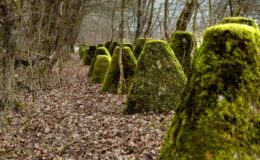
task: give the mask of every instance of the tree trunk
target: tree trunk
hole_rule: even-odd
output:
[[[150,31],[152,23],[153,15],[154,8],[154,4],[155,0],[151,0],[151,4],[150,13],[149,19],[147,25],[146,32],[145,30],[144,37],[146,38],[148,34]]]
[[[165,0],[164,9],[164,32],[166,40],[169,41],[170,39],[168,32],[168,18],[169,10],[168,12],[169,6],[169,0]]]
[[[189,23],[192,17],[193,13],[195,9],[195,0],[187,0],[183,10],[182,11],[182,12],[177,22],[176,29],[176,31],[184,31],[186,30]]]
[[[14,65],[15,61],[16,43],[16,38],[17,40],[16,33],[16,20],[15,5],[14,3],[10,3],[9,4],[7,0],[5,0],[0,3],[0,19],[1,23],[0,27],[3,34],[1,34],[2,45],[1,48],[2,56],[0,60],[2,69],[2,74],[0,78],[1,91],[0,94],[0,110],[4,109],[12,104],[14,100],[12,89],[13,89],[13,83]]]
[[[121,7],[120,14],[121,18],[119,38],[120,46],[119,59],[119,63],[120,77],[118,91],[118,95],[122,95],[125,88],[125,83],[124,72],[122,60],[123,45],[124,31],[124,14],[125,4],[125,0],[122,0],[121,3]]]
[[[141,21],[142,13],[141,4],[141,0],[138,0],[137,4],[138,3],[137,19],[137,26],[135,34],[135,42],[136,42],[140,35],[141,31]]]
[[[230,12],[230,15],[232,18],[233,14],[233,9],[232,0],[228,0]]]
[[[208,1],[209,9],[209,26],[213,25],[212,24],[212,4],[211,0]]]

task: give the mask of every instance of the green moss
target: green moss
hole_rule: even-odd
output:
[[[252,27],[258,30],[258,26],[256,22],[252,19],[243,17],[226,17],[228,18],[224,18],[223,21],[222,19],[220,23],[223,24],[231,23],[244,24]]]
[[[193,64],[193,72],[188,82],[182,98],[182,102],[178,108],[173,118],[172,123],[165,137],[161,151],[159,160],[167,160],[171,159],[182,160],[226,160],[248,159],[252,160],[260,158],[260,67],[260,35],[259,31],[252,27],[246,25],[234,24],[224,24],[208,28],[204,34],[203,42],[196,54]]]
[[[81,45],[79,48],[79,53],[81,60],[87,52],[87,46],[85,45]]]
[[[128,47],[131,49],[132,52],[134,49],[133,45],[130,43],[124,43],[123,46]]]
[[[147,41],[152,40],[150,39],[141,38],[137,40],[135,47],[133,52],[136,58],[137,60],[139,56],[140,55],[142,50],[144,46]]]
[[[94,69],[96,58],[98,55],[106,55],[111,57],[108,51],[105,47],[98,47],[96,50],[96,51],[92,59],[90,67],[88,73],[88,77],[91,77]]]
[[[84,65],[88,65],[87,59],[88,53],[88,48],[84,50],[84,53],[82,58]]]
[[[107,75],[105,80],[104,81],[101,91],[104,92],[117,93],[119,80],[120,79],[119,60],[119,55],[120,47],[117,47],[114,52],[113,56],[112,57],[112,61]],[[124,91],[122,92],[126,93],[128,90],[131,84],[134,73],[134,71],[136,67],[136,60],[130,48],[128,47],[123,47],[122,54],[122,60],[124,72],[124,77],[126,81],[126,87]]]
[[[111,55],[112,56],[116,47],[119,46],[119,42],[112,42],[112,44],[109,50],[109,52]]]
[[[105,46],[107,49],[108,50],[109,50],[112,43],[111,41],[107,41],[106,43],[105,41]]]
[[[137,66],[134,78],[133,83],[127,97],[126,106],[124,113],[130,114],[140,112],[147,112],[151,111],[159,113],[163,112],[167,112],[175,109],[178,105],[183,91],[185,87],[186,82],[186,78],[184,73],[170,46],[166,42],[157,40],[158,41],[153,40],[146,43],[146,44],[138,60]]]
[[[188,32],[187,32],[178,31],[173,33],[169,43],[171,47],[174,52],[176,57],[180,63],[187,77],[189,75],[191,66],[191,54],[193,47],[194,43],[193,41],[193,37],[192,33]]]
[[[92,82],[95,83],[102,83],[108,71],[111,61],[111,56],[103,55],[98,55],[96,58],[96,59],[93,71],[92,78]]]
[[[95,53],[96,50],[96,46],[89,46],[89,47],[84,58],[84,64],[86,65],[90,65],[93,57]]]

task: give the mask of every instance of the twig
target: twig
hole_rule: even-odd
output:
[[[81,140],[89,137],[89,134],[88,134],[86,135],[85,135],[74,140],[70,142],[69,142],[62,146],[58,148],[57,153],[60,154],[64,153],[65,150],[69,148],[69,146],[73,145],[75,143],[79,142]]]

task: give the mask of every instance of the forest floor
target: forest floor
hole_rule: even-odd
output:
[[[26,93],[20,96],[24,99],[24,103],[19,111],[7,111],[0,114],[0,160],[11,159],[15,159],[24,160],[28,159],[33,160],[52,159],[57,160],[93,160],[97,159],[106,160],[138,160],[136,159],[149,160],[155,159],[158,157],[160,146],[163,140],[164,133],[170,121],[171,114],[153,114],[153,113],[129,115],[123,115],[122,110],[124,106],[125,96],[119,98],[115,95],[109,94],[100,94],[99,91],[100,86],[89,83],[86,76],[88,67],[83,65],[81,61],[77,55],[73,55],[70,60],[64,64],[63,75],[64,80],[61,88],[59,85],[52,85],[51,89],[39,91],[35,96]]]

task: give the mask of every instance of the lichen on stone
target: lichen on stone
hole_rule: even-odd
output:
[[[222,19],[220,23],[223,24],[231,23],[242,24],[250,26],[258,30],[258,26],[256,22],[252,19],[251,18],[239,17],[226,17],[228,18],[224,18],[223,21]]]
[[[110,67],[107,75],[102,86],[102,87],[101,91],[104,92],[117,93],[120,76],[119,63],[119,55],[120,47],[116,47],[116,48],[112,57],[112,59]],[[123,65],[124,75],[126,85],[126,88],[124,88],[123,93],[127,93],[129,88],[131,84],[134,73],[134,71],[136,67],[136,60],[130,48],[128,47],[123,47],[122,52],[122,61]]]
[[[132,85],[129,92],[127,96],[126,106],[123,113],[130,114],[141,112],[150,112],[150,111],[158,113],[164,112],[168,112],[176,109],[180,101],[182,93],[185,87],[186,81],[186,77],[180,65],[168,43],[164,41],[158,40],[152,40],[147,42],[139,57]]]
[[[165,136],[160,155],[160,160],[167,160],[171,159],[180,160],[222,160],[226,159],[230,160],[245,159],[255,160],[260,158],[260,61],[260,34],[258,30],[253,27],[245,25],[228,23],[214,26],[207,29],[203,37],[203,42],[196,54],[192,67],[193,72],[184,92],[181,103],[173,117],[171,126]]]
[[[111,61],[111,56],[103,55],[98,55],[96,58],[93,71],[92,76],[92,82],[95,83],[102,83],[104,79],[105,78],[109,68]]]
[[[192,33],[188,32],[178,31],[172,34],[171,38],[169,43],[171,47],[174,52],[176,57],[180,63],[187,77],[190,73],[191,63],[191,53],[195,44],[193,41],[194,38],[193,37]]]
[[[97,56],[100,55],[106,55],[111,57],[111,56],[108,51],[105,47],[98,47],[96,50],[96,51],[92,59],[90,67],[88,73],[88,77],[91,77],[92,75],[92,74],[94,67],[96,59]]]

